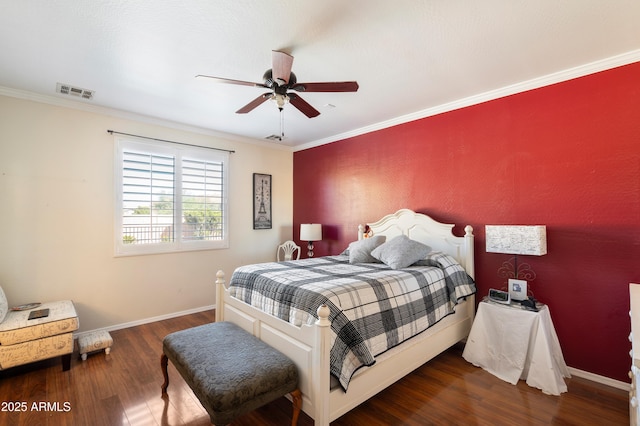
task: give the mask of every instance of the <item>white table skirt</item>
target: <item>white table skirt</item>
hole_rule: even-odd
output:
[[[557,395],[568,390],[563,377],[570,377],[551,318],[548,307],[544,304],[538,312],[534,312],[490,302],[480,302],[479,307],[463,353],[464,359],[471,363],[484,369],[499,378],[515,385],[519,379],[526,380],[527,385],[541,389],[546,394]]]

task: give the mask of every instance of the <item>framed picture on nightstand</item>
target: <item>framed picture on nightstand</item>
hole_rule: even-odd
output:
[[[527,281],[523,280],[513,279],[508,280],[509,293],[511,300],[521,301],[527,299]]]

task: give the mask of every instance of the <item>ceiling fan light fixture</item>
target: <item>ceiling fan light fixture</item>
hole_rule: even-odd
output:
[[[271,99],[275,102],[276,102],[278,109],[281,110],[283,109],[285,104],[289,103],[290,97],[285,94],[281,94],[275,93]]]

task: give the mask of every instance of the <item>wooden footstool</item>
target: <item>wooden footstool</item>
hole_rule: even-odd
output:
[[[233,323],[225,322],[217,322],[168,334],[163,341],[163,353],[161,357],[161,366],[164,377],[161,394],[165,397],[169,381],[167,369],[169,359],[197,397],[209,415],[213,425],[226,425],[241,415],[254,410],[290,392],[293,402],[292,426],[296,426],[302,403],[301,393],[298,387],[298,371],[294,363],[284,355]]]
[[[113,343],[113,340],[108,331],[103,330],[84,334],[78,337],[78,345],[82,360],[85,361],[89,352],[104,350],[107,355],[109,354]]]

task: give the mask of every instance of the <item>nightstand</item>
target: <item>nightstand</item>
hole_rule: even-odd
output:
[[[541,304],[538,312],[530,311],[514,305],[506,305],[483,300],[479,305],[463,354],[464,359],[473,364],[484,369],[499,378],[515,385],[521,379],[526,380],[527,385],[541,389],[546,394],[557,395],[568,390],[563,377],[570,377],[552,321],[548,307]]]
[[[79,325],[78,318],[72,301],[68,300],[42,304],[33,310],[49,309],[48,316],[35,319],[28,319],[31,310],[17,311],[9,311],[5,319],[0,325],[0,370],[45,359],[61,356],[64,371],[69,370],[72,353],[74,349],[73,340],[73,331],[77,330]]]

